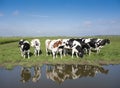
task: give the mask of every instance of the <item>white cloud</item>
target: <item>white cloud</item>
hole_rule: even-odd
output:
[[[93,23],[91,22],[93,21],[84,21],[83,24],[83,26],[87,27],[91,27]]]
[[[118,20],[110,20],[109,24],[111,24],[116,25],[114,24],[119,25],[120,25],[120,19],[116,19]]]
[[[120,20],[118,19],[116,19],[106,20],[101,19],[97,21],[98,24],[103,25],[111,25],[120,24]]]
[[[14,17],[15,16],[19,15],[19,11],[17,10],[16,9],[13,13]]]

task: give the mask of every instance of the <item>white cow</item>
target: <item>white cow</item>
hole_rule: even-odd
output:
[[[38,55],[39,57],[40,52],[40,48],[41,44],[39,39],[35,39],[31,40],[31,46],[34,47],[34,52],[35,56]]]

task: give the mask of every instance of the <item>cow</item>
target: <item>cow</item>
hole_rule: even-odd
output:
[[[110,40],[109,39],[105,39],[93,38],[87,38],[89,39],[85,39],[84,42],[88,44],[89,44],[91,52],[92,50],[96,50],[97,52],[98,53],[99,53],[101,48],[108,44],[110,44]]]
[[[28,41],[26,40],[21,39],[19,42],[20,52],[21,50],[21,56],[25,58],[27,56],[29,58],[30,58],[30,54],[29,56],[30,52],[30,45]]]
[[[94,50],[98,52],[96,53],[99,53],[101,48],[107,44],[110,44],[110,40],[108,39],[92,38],[78,38],[76,39],[70,39],[69,41],[69,45],[72,46],[72,42],[75,40],[79,42],[81,44],[82,50],[83,48],[84,53],[86,53],[90,55],[92,53],[90,52]]]
[[[67,53],[68,54],[71,50],[70,46],[68,44],[69,39],[62,39],[62,45],[64,46],[63,50],[63,54],[65,57]]]
[[[46,39],[45,43],[46,51],[46,56],[48,56],[48,53],[52,53],[51,52],[49,49],[50,44],[51,40],[50,39]]]
[[[83,42],[83,39],[85,38],[72,38],[68,40],[65,46],[67,46],[68,47],[69,45],[69,50],[71,50],[72,56],[73,59],[74,52],[78,58],[79,55],[79,57],[83,57],[85,53],[88,53],[89,55],[89,51],[90,47],[89,44]]]
[[[60,53],[60,57],[62,58],[62,53],[64,46],[62,44],[62,40],[61,39],[53,40],[48,39],[45,41],[46,51],[46,55],[48,55],[48,53],[52,53],[53,57],[53,59],[57,58],[57,53]]]
[[[82,46],[78,41],[74,40],[71,47],[72,49],[72,59],[74,54],[75,53],[78,59],[78,56],[82,58],[84,54],[84,52],[82,48]]]
[[[81,44],[81,47],[84,53],[90,55],[90,45],[88,43],[84,42],[85,38],[76,38],[78,39],[73,39],[77,41]]]
[[[34,39],[32,40],[31,41],[31,46],[34,47],[34,54],[35,56],[39,56],[40,52],[40,48],[41,44],[39,39]]]

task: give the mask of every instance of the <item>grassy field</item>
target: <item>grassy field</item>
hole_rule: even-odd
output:
[[[0,66],[5,66],[10,67],[16,65],[20,65],[29,66],[45,64],[89,64],[93,65],[108,64],[120,64],[120,36],[93,36],[91,37],[102,38],[109,38],[111,42],[109,45],[107,45],[100,50],[102,51],[98,54],[97,54],[93,52],[92,53],[90,56],[86,55],[82,58],[75,58],[77,57],[71,58],[71,56],[70,55],[66,56],[61,59],[59,56],[54,60],[53,61],[52,56],[46,56],[45,49],[45,39],[51,39],[66,38],[64,37],[36,37],[39,38],[41,42],[41,46],[42,54],[39,56],[37,56],[31,55],[30,59],[25,58],[21,57],[18,45],[18,41],[22,38],[24,37],[9,37],[11,38],[4,37],[0,37]],[[29,41],[35,37],[26,37],[23,39],[27,39]],[[30,48],[32,55],[34,51],[32,47],[31,46],[31,50]]]

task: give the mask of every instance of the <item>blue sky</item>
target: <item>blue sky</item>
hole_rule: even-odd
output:
[[[82,36],[101,35],[120,35],[120,0],[0,0],[0,36]]]

